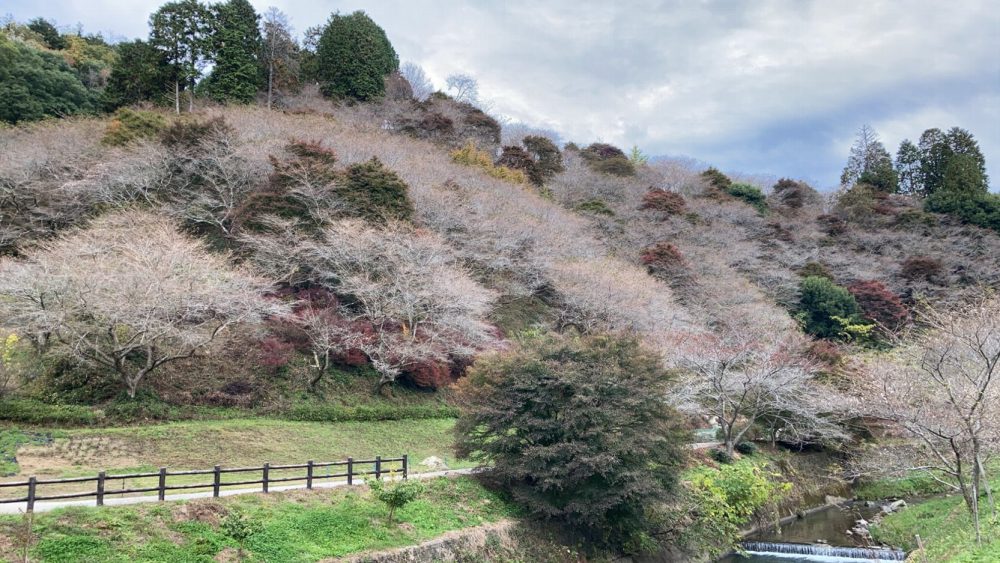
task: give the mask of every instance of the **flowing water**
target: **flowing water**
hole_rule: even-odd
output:
[[[791,521],[782,526],[780,534],[775,530],[764,530],[748,536],[744,543],[747,555],[732,554],[722,559],[718,563],[794,563],[798,562],[851,563],[881,561],[901,561],[906,558],[901,550],[882,550],[870,548],[859,538],[845,534],[859,518],[870,520],[879,509],[875,507],[867,507],[860,503],[851,503],[843,507],[831,506],[811,513],[802,518]]]

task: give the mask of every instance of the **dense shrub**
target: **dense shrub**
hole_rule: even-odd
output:
[[[686,212],[686,202],[681,194],[671,191],[655,188],[647,190],[643,197],[640,209],[662,212],[668,215],[677,215]]]
[[[532,514],[558,521],[595,542],[611,544],[632,552],[652,547],[650,536],[656,508],[676,486],[687,436],[680,416],[663,402],[671,381],[658,354],[643,349],[637,340],[625,337],[548,335],[526,338],[508,352],[480,358],[459,385],[463,408],[457,427],[458,453],[487,465],[487,477],[505,489]]]
[[[634,176],[636,172],[634,164],[622,150],[606,143],[594,143],[580,151],[580,155],[589,166],[595,171],[612,175],[627,177]]]
[[[536,164],[535,169],[536,177],[528,178],[537,185],[541,185],[559,173],[563,172],[564,168],[562,160],[562,155],[558,148],[550,139],[540,136],[526,136],[522,142],[525,148],[534,156]]]
[[[616,213],[602,200],[598,199],[589,199],[578,204],[573,208],[579,212],[590,213],[595,215],[612,216]]]
[[[855,299],[848,290],[823,277],[811,276],[803,279],[800,285],[800,299],[797,313],[802,322],[804,331],[820,338],[832,338],[841,336],[845,322],[858,322],[860,318],[860,309]]]
[[[502,166],[496,166],[486,151],[478,149],[474,143],[470,141],[462,147],[451,152],[452,159],[457,163],[482,169],[489,176],[517,184],[523,184],[527,182],[527,177],[523,171],[519,170],[515,170]]]
[[[122,146],[139,139],[155,137],[167,127],[166,119],[158,113],[147,111],[140,111],[123,108],[118,110],[109,124],[102,139],[103,144],[115,146]]]
[[[974,193],[939,190],[927,198],[924,202],[924,207],[926,211],[951,215],[958,218],[964,223],[970,224],[1000,232],[1000,195],[989,193]]]
[[[883,283],[875,280],[855,282],[849,285],[848,289],[857,302],[866,318],[877,323],[881,327],[889,331],[893,331],[899,328],[909,318],[909,312],[898,296],[890,291]]]
[[[454,123],[452,119],[436,111],[426,111],[421,114],[419,118],[406,118],[399,123],[399,130],[403,132],[419,138],[426,138],[435,139],[450,136],[454,131]]]
[[[819,195],[814,189],[803,182],[796,181],[782,177],[773,187],[771,197],[775,204],[782,207],[795,210],[800,209],[807,203],[811,203],[819,200]]]
[[[819,262],[811,261],[801,267],[796,273],[802,277],[808,277],[813,276],[826,278],[831,280],[833,279],[833,275],[825,265]]]
[[[734,457],[728,452],[724,449],[712,449],[709,454],[712,459],[721,464],[730,464],[734,462]]]
[[[446,386],[452,382],[451,371],[450,366],[444,362],[428,360],[407,367],[401,378],[419,388],[435,390]]]
[[[732,182],[730,178],[714,167],[711,167],[701,173],[702,179],[707,183],[710,188],[710,193],[726,193],[732,184]]]
[[[520,146],[504,146],[501,153],[495,162],[495,166],[501,166],[516,170],[522,171],[529,179],[540,178],[536,168],[536,164],[530,153]],[[541,185],[540,183],[536,183],[532,179],[532,183],[536,185]]]
[[[913,256],[904,260],[901,266],[900,275],[904,278],[911,281],[921,280],[933,282],[942,275],[943,265],[939,259],[926,256]]]
[[[820,225],[820,229],[829,236],[833,237],[837,237],[846,233],[848,229],[848,225],[846,221],[837,215],[829,214],[824,214],[817,217],[817,221]]]
[[[383,165],[377,158],[373,157],[370,161],[351,165],[347,168],[342,182],[338,183],[336,192],[338,197],[347,208],[349,215],[373,221],[400,220],[410,220],[415,210],[408,194],[408,186],[397,174]]]
[[[808,357],[829,369],[832,369],[842,364],[844,356],[844,352],[838,344],[827,340],[816,340],[811,343],[806,351]]]
[[[685,272],[687,267],[687,263],[679,249],[674,244],[665,241],[661,241],[644,249],[641,258],[642,263],[647,266],[650,274],[660,277],[669,278],[675,277]]]
[[[741,454],[747,456],[751,456],[757,454],[758,448],[756,444],[752,442],[746,441],[738,443],[735,447],[736,451]]]
[[[756,209],[758,212],[765,213],[768,209],[765,194],[757,187],[749,184],[733,183],[726,189],[726,193],[745,202]]]
[[[496,144],[500,143],[502,130],[500,124],[493,118],[482,111],[467,104],[462,104],[467,106],[467,111],[462,120],[466,131],[481,140],[487,143]]]
[[[412,87],[405,77],[397,70],[385,76],[384,81],[384,92],[386,100],[396,101],[409,100],[414,98]]]
[[[50,404],[27,399],[7,399],[0,401],[0,420],[23,424],[46,424],[68,426],[78,426],[91,425],[98,422],[98,417],[94,410],[86,406]]]
[[[177,149],[192,149],[197,147],[208,140],[217,139],[229,134],[233,131],[222,116],[206,120],[186,119],[178,119],[161,133],[161,141],[169,147]]]
[[[454,407],[442,405],[433,406],[425,405],[380,405],[349,407],[337,405],[322,404],[318,405],[300,405],[278,415],[293,420],[321,422],[370,421],[454,418],[459,415],[459,410]]]

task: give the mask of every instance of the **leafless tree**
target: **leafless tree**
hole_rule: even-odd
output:
[[[261,19],[261,33],[263,41],[263,59],[267,66],[267,108],[271,110],[275,92],[294,84],[298,74],[297,45],[292,33],[292,29],[287,15],[272,5],[265,11]]]
[[[421,101],[426,100],[435,90],[432,83],[421,66],[412,62],[404,62],[401,66],[399,72],[409,83],[412,89],[414,99]]]
[[[465,102],[476,105],[479,99],[478,84],[477,80],[470,75],[462,73],[456,73],[447,77],[446,82],[446,86],[454,99],[461,102]]]
[[[231,269],[225,256],[208,252],[202,243],[179,234],[167,219],[137,211],[127,211],[98,218],[87,228],[73,232],[38,247],[23,260],[4,260],[0,265],[0,324],[13,327],[21,334],[33,335],[43,351],[55,345],[90,363],[113,371],[120,377],[130,397],[134,397],[141,382],[163,364],[196,356],[233,323],[258,320],[262,315],[282,313],[282,306],[267,303],[260,297],[268,285],[246,273]]]
[[[979,499],[983,491],[987,493],[994,516],[996,512],[987,476],[988,460],[1000,450],[1000,353],[1000,299],[988,293],[963,306],[937,310],[926,308],[918,313],[918,322],[927,330],[894,356],[873,361],[870,366],[872,414],[896,423],[923,447],[909,449],[908,468],[946,477],[947,484],[962,494],[976,527],[977,540],[980,538]]]
[[[407,368],[418,362],[430,360],[444,361],[453,356],[468,356],[495,341],[491,328],[485,319],[495,295],[476,282],[455,259],[451,248],[438,235],[393,222],[377,229],[359,220],[332,221],[318,240],[298,238],[286,223],[283,233],[245,237],[245,241],[256,250],[256,258],[265,270],[294,282],[309,281],[350,297],[340,311],[342,316],[353,321],[364,321],[373,324],[374,332],[346,331],[331,326],[329,335],[318,325],[317,336],[320,340],[364,351],[380,374],[379,390],[393,382]]]
[[[686,373],[675,400],[681,408],[712,415],[721,427],[726,450],[731,455],[735,447],[754,426],[766,422],[773,434],[798,440],[840,438],[845,435],[837,423],[839,406],[834,390],[818,382],[816,367],[803,353],[808,340],[780,319],[759,318],[749,322],[738,322],[720,327],[714,332],[705,332],[677,336],[672,344],[673,363]]]

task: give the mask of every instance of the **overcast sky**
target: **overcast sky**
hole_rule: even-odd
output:
[[[1000,186],[1000,11],[991,0],[913,1],[662,1],[520,0],[490,1],[426,0],[377,1],[251,0],[259,12],[272,4],[288,14],[297,32],[326,20],[331,12],[363,9],[384,28],[402,60],[419,63],[440,88],[449,73],[466,72],[479,80],[481,96],[491,101],[497,113],[559,131],[565,139],[583,143],[599,140],[627,148],[636,144],[649,155],[688,155],[726,170],[803,178],[820,188],[836,185],[855,132],[864,122],[874,126],[893,155],[902,138],[916,139],[925,128],[960,126],[973,132],[986,156],[994,191]],[[40,15],[63,25],[82,24],[87,32],[99,31],[132,38],[146,37],[148,14],[164,2],[153,0],[0,0],[0,10],[22,21]]]

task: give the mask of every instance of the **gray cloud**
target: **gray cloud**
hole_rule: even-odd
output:
[[[492,101],[496,110],[515,119],[558,129],[569,139],[586,142],[598,139],[626,146],[637,144],[650,154],[688,154],[726,169],[804,177],[823,187],[835,184],[856,128],[867,121],[880,131],[891,152],[903,137],[916,138],[924,128],[961,126],[971,130],[980,142],[994,178],[1000,177],[1000,15],[988,1],[798,1],[786,0],[674,2],[643,0],[627,2],[511,0],[504,2],[442,0],[317,2],[304,0],[253,1],[259,10],[272,3],[290,14],[298,31],[326,20],[330,12],[363,9],[384,27],[403,59],[420,63],[440,87],[449,73],[463,71],[478,77],[482,96]],[[41,5],[15,0],[10,9],[19,20],[41,15],[66,23],[82,22],[88,30],[113,30],[127,36],[145,36],[147,16],[160,1],[55,0]]]

